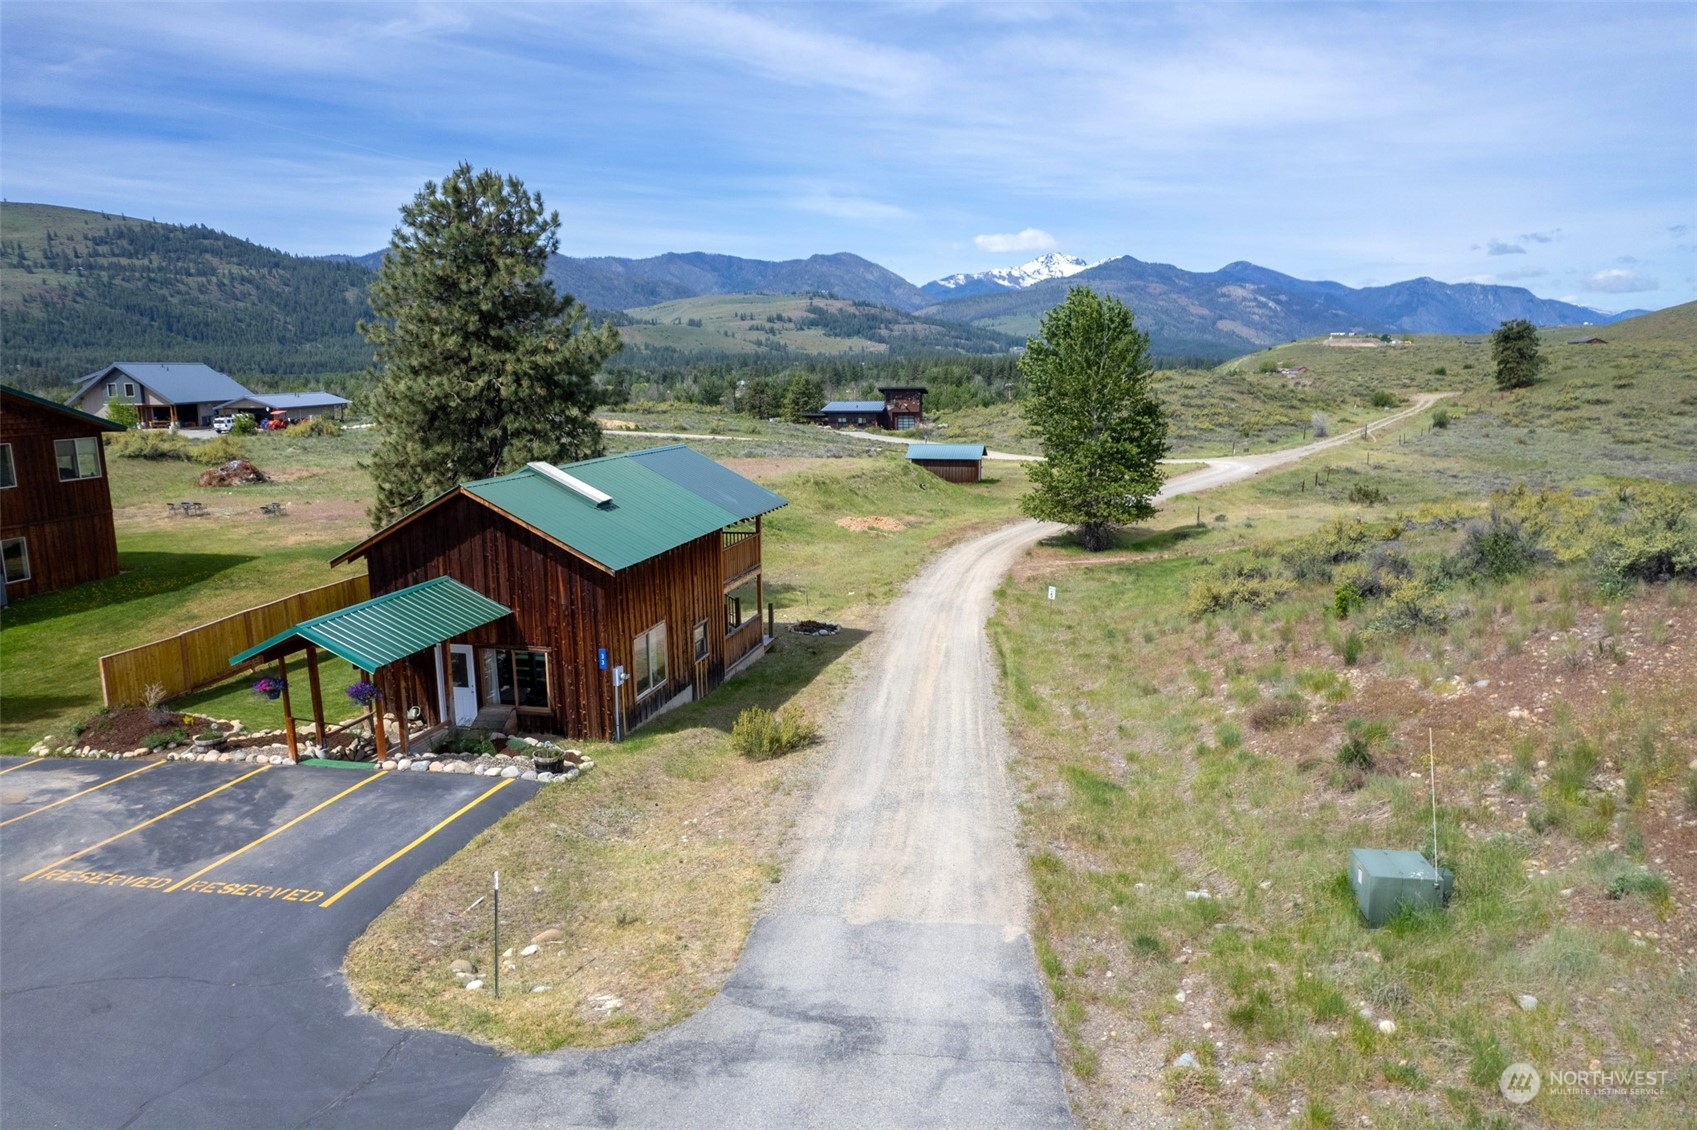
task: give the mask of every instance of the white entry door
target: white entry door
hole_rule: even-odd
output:
[[[455,725],[468,725],[474,721],[478,711],[478,699],[473,649],[470,645],[450,645],[450,675],[449,680],[453,717]]]

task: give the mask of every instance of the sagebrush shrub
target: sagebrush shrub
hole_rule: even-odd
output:
[[[752,760],[767,760],[804,747],[817,740],[819,732],[797,707],[787,706],[776,712],[760,707],[750,707],[740,713],[732,727],[731,744],[736,752]]]
[[[1267,566],[1259,562],[1228,562],[1213,567],[1192,583],[1187,599],[1187,610],[1191,616],[1199,618],[1209,613],[1240,607],[1265,608],[1288,594],[1292,587],[1288,581],[1274,576]]]

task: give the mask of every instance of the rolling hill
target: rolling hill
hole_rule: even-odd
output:
[[[79,376],[118,359],[201,361],[234,375],[284,377],[353,372],[368,365],[371,352],[355,328],[367,311],[365,295],[371,272],[361,266],[285,254],[199,226],[187,227],[47,205],[0,204],[0,340],[6,379],[27,388],[65,389]]]

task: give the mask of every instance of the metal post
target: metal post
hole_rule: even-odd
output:
[[[768,602],[767,609],[767,634],[768,638],[775,638],[775,607],[773,602]]]
[[[498,999],[499,993],[499,980],[501,963],[499,941],[499,873],[497,869],[494,873],[493,898],[492,905],[494,924],[493,963],[493,995]]]

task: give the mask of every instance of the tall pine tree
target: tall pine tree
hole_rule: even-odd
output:
[[[601,454],[601,432],[590,416],[597,399],[592,377],[621,344],[612,326],[589,327],[583,305],[557,293],[543,275],[549,255],[558,247],[559,214],[544,211],[540,195],[528,193],[519,179],[461,164],[439,185],[429,181],[406,208],[369,294],[375,319],[359,326],[376,350],[377,378],[371,409],[381,431],[371,466],[377,494],[369,516],[380,526],[461,482],[506,473],[530,461],[564,462]]]
[[[1111,546],[1113,528],[1152,516],[1163,476],[1159,463],[1169,450],[1165,414],[1153,391],[1147,336],[1136,328],[1132,311],[1113,296],[1100,297],[1087,287],[1074,286],[1064,301],[1043,316],[1040,336],[1029,340],[1019,364],[1028,385],[1023,415],[1041,440],[1045,459],[1028,470],[1033,489],[1021,499],[1022,511],[1033,518],[1077,525],[1080,543],[1088,550],[1099,551]]]

